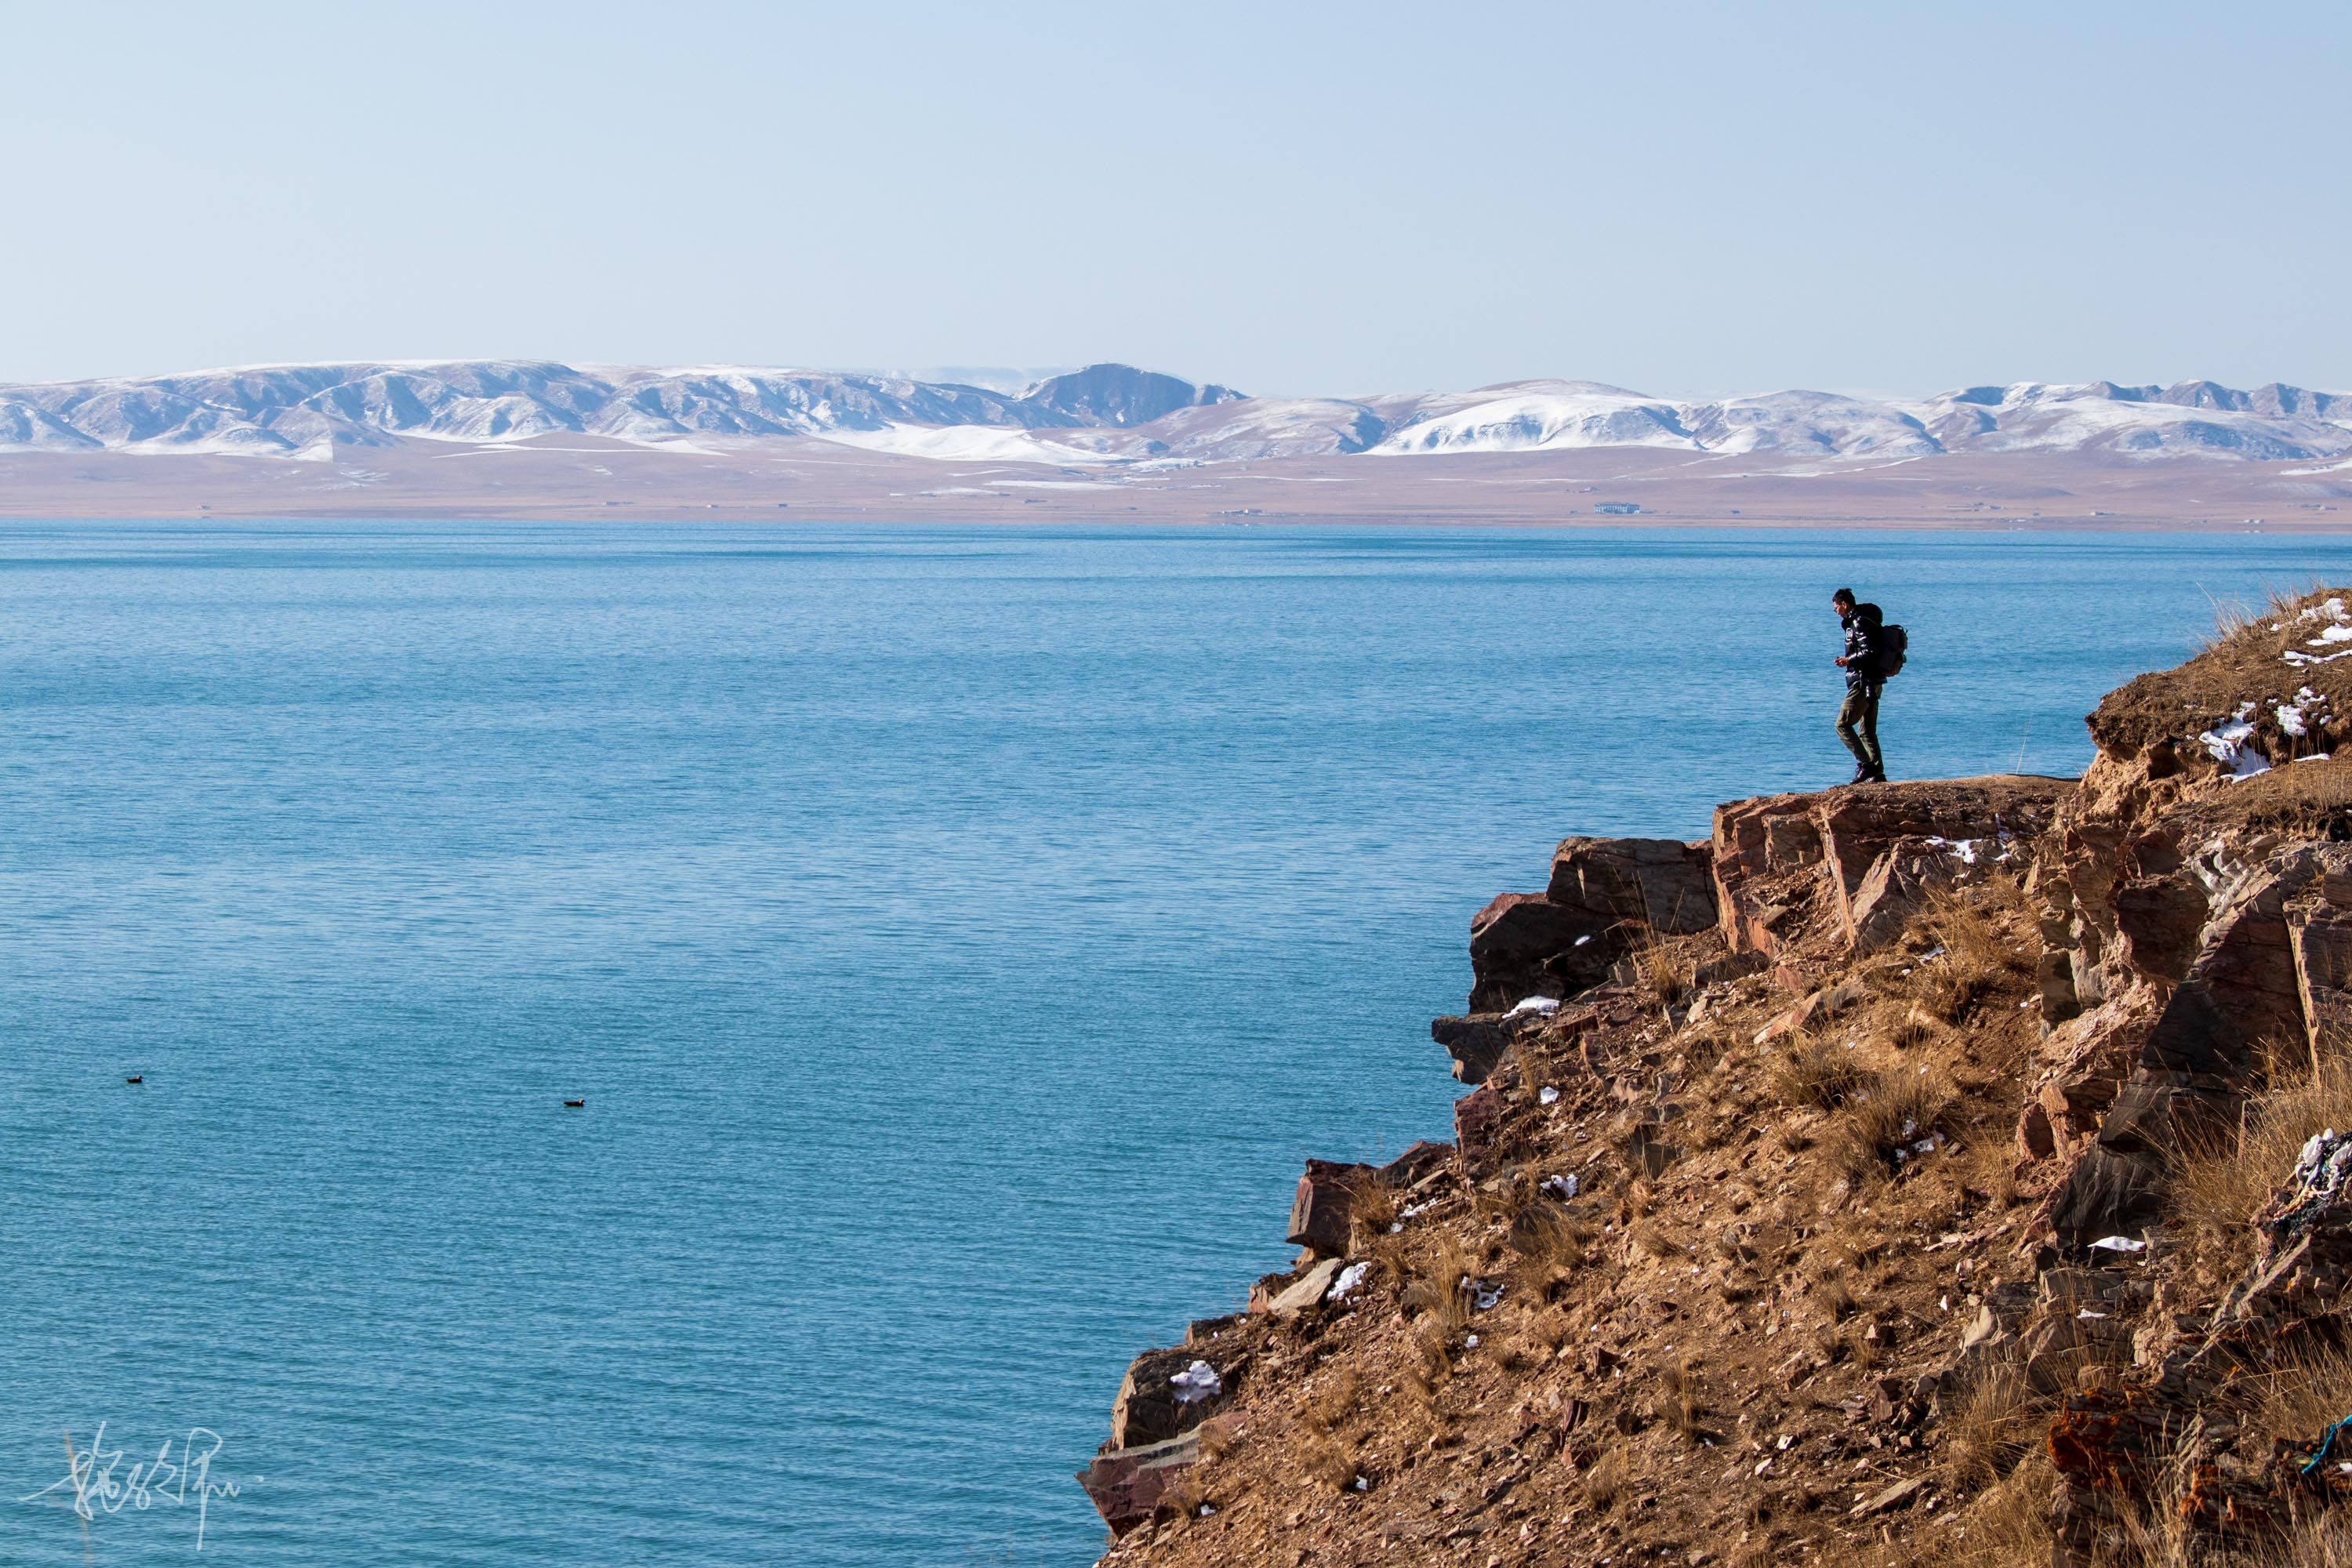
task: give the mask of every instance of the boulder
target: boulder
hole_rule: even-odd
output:
[[[1446,1165],[1454,1154],[1454,1145],[1423,1139],[1410,1146],[1395,1159],[1379,1168],[1375,1175],[1384,1185],[1402,1188],[1413,1186]]]
[[[1937,839],[1907,837],[1895,840],[1874,862],[1844,908],[1846,939],[1858,954],[1874,952],[1893,944],[1914,918],[1928,910],[1935,893],[1954,886],[1968,864],[1949,843]]]
[[[2161,1220],[2175,1158],[2184,1148],[2225,1139],[2237,1123],[2243,1099],[2227,1079],[2142,1067],[2121,1088],[2101,1122],[2098,1136],[2053,1195],[2048,1216],[2061,1247],[2078,1250],[2108,1235],[2137,1236]]]
[[[1734,953],[1773,953],[1777,949],[1775,910],[1785,913],[1786,904],[1776,897],[1784,882],[1817,865],[1821,858],[1819,829],[1813,813],[1814,795],[1780,795],[1727,804],[1717,808],[1710,847],[1710,874],[1715,886],[1715,904],[1727,948]]]
[[[2161,1218],[2167,1185],[2162,1158],[2147,1152],[2117,1152],[2094,1142],[2071,1170],[2050,1207],[2050,1224],[2062,1247],[2077,1251],[2101,1237],[2115,1234],[2136,1236]]]
[[[1471,1093],[1455,1101],[1454,1111],[1455,1142],[1466,1163],[1474,1168],[1488,1150],[1507,1107],[1497,1081],[1491,1079]]]
[[[1112,1405],[1110,1448],[1144,1447],[1180,1436],[1224,1406],[1232,1395],[1232,1372],[1194,1348],[1150,1350],[1131,1363]],[[1198,1363],[1209,1365],[1216,1374],[1219,1393],[1203,1398],[1198,1387],[1176,1383]]]
[[[1467,1008],[1472,1015],[1504,1012],[1529,996],[1563,998],[1607,981],[1613,967],[1646,937],[1703,931],[1718,921],[1709,847],[1665,839],[1578,837],[1563,840],[1555,853],[1546,893],[1500,895],[1481,910],[1472,921],[1471,952],[1475,983]]]
[[[1467,1011],[1472,1014],[1505,1012],[1529,996],[1564,997],[1602,982],[1619,952],[1620,941],[1608,935],[1614,921],[1583,909],[1555,904],[1544,894],[1503,894],[1489,902],[1472,921],[1470,952],[1474,978]]]
[[[1198,1428],[1165,1441],[1129,1448],[1106,1448],[1076,1477],[1114,1536],[1126,1534],[1151,1519],[1163,1496],[1200,1458]]]
[[[1854,901],[1875,862],[1901,839],[1933,839],[1951,845],[1961,869],[2008,863],[2022,868],[2024,847],[2048,826],[2061,799],[2074,788],[2075,781],[2031,775],[1997,775],[1957,781],[1928,781],[1824,792],[1817,809],[1827,879],[1843,927],[1850,939],[1854,930]]]
[[[1276,1318],[1289,1318],[1321,1303],[1337,1279],[1344,1265],[1343,1258],[1333,1257],[1322,1259],[1297,1275],[1292,1283],[1272,1295],[1265,1310]]]
[[[1557,907],[1588,911],[1600,925],[1631,924],[1661,934],[1683,934],[1706,930],[1717,921],[1709,846],[1668,839],[1572,837],[1562,841],[1555,852],[1546,897]]]
[[[2045,1038],[2039,1054],[2044,1065],[2025,1106],[2020,1131],[2021,1148],[2028,1159],[2039,1159],[2077,1145],[2097,1134],[2100,1120],[2124,1083],[2137,1069],[2143,1046],[2161,1005],[2154,992],[2147,985],[2137,985],[2060,1025]]]
[[[1373,1168],[1365,1164],[1330,1162],[1309,1158],[1297,1187],[1286,1241],[1310,1249],[1319,1258],[1345,1255],[1349,1249],[1354,1194],[1359,1184],[1373,1179]]]
[[[1518,1013],[1487,1013],[1434,1019],[1430,1026],[1433,1038],[1445,1048],[1454,1062],[1452,1075],[1456,1080],[1474,1087],[1484,1082],[1500,1062],[1520,1033],[1540,1026],[1546,1015],[1531,1010]]]
[[[2189,876],[2176,874],[2137,877],[2114,887],[2112,894],[2120,962],[2149,979],[2175,985],[2184,979],[2197,956],[2200,935],[2209,912],[2206,890]]]

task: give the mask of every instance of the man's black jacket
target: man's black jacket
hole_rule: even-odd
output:
[[[1860,603],[1840,618],[1844,633],[1845,672],[1848,688],[1882,685],[1882,614],[1876,604]]]

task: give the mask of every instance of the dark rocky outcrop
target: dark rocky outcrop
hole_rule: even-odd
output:
[[[1718,920],[1708,868],[1707,846],[1671,840],[1577,837],[1562,841],[1554,854],[1547,892],[1500,894],[1473,918],[1470,949],[1474,984],[1467,1008],[1472,1015],[1505,1012],[1529,997],[1564,998],[1602,983],[1628,952],[1648,939],[1706,930]]]

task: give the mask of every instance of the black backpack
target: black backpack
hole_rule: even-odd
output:
[[[1907,653],[1907,634],[1901,625],[1887,624],[1880,627],[1878,657],[1878,673],[1882,679],[1891,678],[1903,670]]]

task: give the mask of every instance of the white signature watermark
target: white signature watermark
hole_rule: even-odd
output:
[[[215,1479],[212,1468],[225,1442],[218,1433],[203,1426],[192,1427],[184,1437],[166,1438],[152,1461],[139,1460],[124,1466],[125,1450],[107,1447],[106,1425],[101,1423],[88,1447],[79,1447],[69,1431],[64,1436],[68,1469],[66,1477],[17,1500],[30,1503],[61,1492],[70,1492],[72,1510],[85,1528],[100,1514],[114,1516],[126,1506],[142,1512],[157,1504],[195,1508],[196,1550],[202,1551],[210,1504],[215,1499],[236,1499],[242,1485],[263,1479],[257,1476],[246,1482]]]

